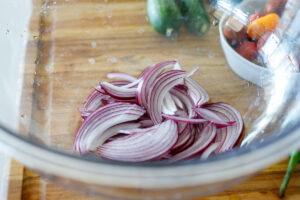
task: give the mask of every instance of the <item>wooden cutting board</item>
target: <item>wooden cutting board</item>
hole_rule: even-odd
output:
[[[29,131],[33,134],[44,139],[48,137],[52,145],[70,152],[75,132],[80,122],[80,118],[76,108],[81,106],[84,99],[95,85],[101,80],[106,80],[105,74],[114,71],[121,71],[136,75],[145,67],[164,60],[177,59],[188,71],[200,65],[199,72],[193,77],[206,88],[214,102],[219,101],[227,102],[235,106],[247,119],[251,119],[253,112],[256,116],[260,113],[249,111],[249,106],[257,97],[257,88],[236,76],[227,65],[219,42],[218,31],[216,27],[212,27],[209,33],[200,38],[189,34],[183,26],[180,30],[178,36],[167,38],[156,33],[152,29],[146,17],[146,1],[126,0],[103,0],[32,0],[34,4],[30,27],[30,36],[27,46],[22,99],[20,131],[25,135]],[[54,200],[73,200],[96,199],[80,195],[46,181],[13,160],[11,166],[8,199],[13,200],[37,200],[41,199]],[[287,160],[269,168],[242,184],[216,195],[202,199],[232,200],[239,199],[277,199],[277,192],[286,168]],[[298,166],[287,191],[287,199],[300,199],[300,169]],[[248,121],[245,121],[247,131]]]

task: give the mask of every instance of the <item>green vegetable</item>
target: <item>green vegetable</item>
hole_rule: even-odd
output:
[[[200,36],[204,34],[208,31],[210,26],[210,22],[206,13],[202,0],[180,0],[181,11],[184,17],[185,22],[187,27],[190,32],[196,35]]]
[[[175,0],[148,0],[147,3],[147,10],[149,19],[152,26],[157,32],[169,36],[175,33],[176,33],[180,26],[182,21],[182,16],[179,8]]]
[[[295,152],[291,155],[287,170],[284,178],[280,188],[279,195],[281,197],[283,197],[287,186],[289,182],[291,176],[293,172],[295,167],[300,161],[300,151],[296,152]]]

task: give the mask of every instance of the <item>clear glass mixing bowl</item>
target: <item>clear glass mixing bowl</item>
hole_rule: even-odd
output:
[[[88,194],[117,199],[182,199],[211,194],[236,184],[266,167],[288,156],[290,152],[300,147],[299,90],[299,75],[295,72],[291,73],[279,67],[265,73],[257,75],[263,83],[258,86],[237,76],[227,64],[219,40],[219,29],[213,26],[205,36],[199,37],[190,34],[182,27],[178,35],[170,37],[159,35],[153,31],[146,17],[146,1],[138,1],[48,0],[42,1],[36,0],[28,1],[0,1],[1,49],[0,89],[1,93],[0,116],[0,136],[1,150],[44,177],[60,184]],[[190,70],[200,65],[199,71],[193,76],[208,92],[214,102],[223,101],[232,104],[241,112],[245,125],[243,145],[229,152],[214,156],[206,160],[195,159],[174,163],[163,162],[141,163],[122,163],[104,160],[94,156],[80,157],[72,153],[72,146],[75,134],[81,121],[77,108],[82,106],[84,100],[91,90],[100,80],[106,80],[105,73],[119,71],[137,75],[147,66],[169,59],[177,59],[185,69]],[[289,0],[282,15],[282,22],[273,38],[264,45],[272,45],[263,58],[269,68],[276,65],[287,66],[300,62],[286,55],[299,55],[299,28],[295,24],[299,16],[299,2]],[[262,9],[261,5],[257,6],[257,1],[250,1],[242,6],[226,7],[229,11],[220,23],[220,33],[227,18],[233,16],[242,22],[252,12]],[[222,46],[226,52],[229,46],[223,38]],[[225,53],[227,58],[235,53],[231,50],[231,55]],[[238,58],[251,66],[249,61]]]

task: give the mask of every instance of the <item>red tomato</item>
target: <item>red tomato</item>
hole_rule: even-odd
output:
[[[246,41],[245,41],[236,48],[236,51],[242,56],[246,59],[250,61],[256,58],[257,54],[257,47],[255,43],[254,42]]]
[[[231,42],[236,41],[238,43],[242,42],[246,39],[247,35],[247,31],[246,27],[244,27],[238,32],[236,32],[229,27],[225,26],[224,25],[223,33],[226,38],[229,42],[229,43],[233,43]]]

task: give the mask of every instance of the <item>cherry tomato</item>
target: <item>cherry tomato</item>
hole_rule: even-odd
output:
[[[255,42],[245,41],[243,43],[239,45],[236,49],[237,52],[246,59],[250,61],[256,58],[257,54],[257,47]]]

